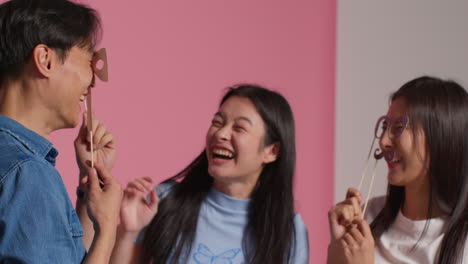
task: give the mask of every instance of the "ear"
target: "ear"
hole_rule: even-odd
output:
[[[45,77],[49,77],[51,74],[52,67],[55,62],[56,64],[56,52],[47,46],[43,44],[39,44],[33,49],[32,56],[32,62],[35,68],[39,74]]]
[[[263,150],[263,163],[266,164],[276,161],[280,152],[280,149],[281,147],[279,142],[276,142],[268,146],[266,146]]]

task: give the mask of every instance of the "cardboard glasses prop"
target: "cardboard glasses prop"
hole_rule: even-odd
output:
[[[402,116],[392,121],[391,119],[386,116],[381,116],[378,120],[375,127],[374,133],[374,137],[362,172],[358,189],[362,194],[361,190],[363,182],[366,177],[367,171],[369,166],[369,162],[371,155],[376,139],[380,139],[387,133],[390,140],[394,141],[398,139],[406,128],[408,124],[408,117]],[[379,160],[383,157],[388,162],[393,162],[395,157],[395,151],[384,151],[379,148],[375,148],[373,155],[375,162],[373,168],[366,198],[362,214],[364,217],[372,189],[377,165]]]
[[[91,65],[93,72],[93,76],[92,80],[87,96],[86,95],[85,109],[87,113],[87,124],[88,132],[90,136],[91,165],[92,168],[94,168],[94,142],[93,138],[92,105],[92,90],[91,88],[95,87],[95,77],[97,76],[101,81],[106,82],[108,81],[108,66],[106,49],[103,48],[98,51],[94,53],[92,60]]]

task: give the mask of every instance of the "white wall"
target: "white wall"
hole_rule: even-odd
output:
[[[385,1],[365,0],[338,0],[337,57],[337,83],[335,156],[336,158],[335,201],[342,200],[348,187],[358,185],[361,172],[372,139],[374,125],[377,118],[386,113],[388,105],[388,96],[406,82],[421,75],[434,75],[439,77],[452,79],[461,83],[463,87],[468,88],[468,1],[462,0],[443,1],[429,0],[389,0]],[[386,194],[386,166],[382,160],[377,173],[373,195]]]

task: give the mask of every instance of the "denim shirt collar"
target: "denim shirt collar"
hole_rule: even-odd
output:
[[[58,152],[49,141],[35,132],[25,127],[21,124],[14,120],[0,114],[0,131],[4,131],[11,135],[19,141],[29,150],[33,153],[45,159],[49,162],[55,167],[56,157],[58,156]]]

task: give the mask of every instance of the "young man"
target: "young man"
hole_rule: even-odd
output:
[[[75,128],[79,122],[80,102],[93,84],[92,56],[97,37],[101,34],[99,20],[95,11],[87,7],[64,0],[11,0],[0,5],[0,263],[107,263],[113,247],[122,193],[121,187],[109,172],[115,162],[115,144],[112,136],[103,125],[95,121],[96,171],[87,166],[86,161],[90,159],[90,152],[87,148],[87,130],[83,124],[75,144],[80,172],[80,194],[85,193],[85,199],[81,194],[75,211],[68,196],[61,177],[54,166],[58,152],[48,140],[51,132],[64,128]],[[99,183],[98,173],[103,183]]]

